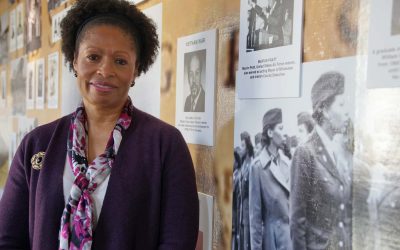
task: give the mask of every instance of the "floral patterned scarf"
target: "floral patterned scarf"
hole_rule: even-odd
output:
[[[71,189],[70,194],[62,215],[59,236],[59,250],[90,250],[92,245],[94,204],[92,200],[91,195],[94,191],[109,175],[116,155],[122,139],[122,129],[126,130],[130,125],[132,117],[131,117],[133,106],[129,97],[114,128],[109,139],[104,153],[98,156],[89,164],[86,156],[87,134],[87,124],[84,106],[81,104],[72,116],[67,145],[69,165],[71,166],[75,179]]]

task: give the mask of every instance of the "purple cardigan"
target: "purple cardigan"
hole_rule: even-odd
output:
[[[197,239],[199,215],[199,205],[193,164],[186,144],[180,132],[175,128],[137,109],[134,109],[132,124],[124,134],[110,177],[98,223],[94,232],[93,249],[178,249],[186,250],[195,249]],[[61,217],[64,206],[63,187],[63,171],[65,167],[67,138],[71,114],[48,124],[38,127],[24,138],[15,155],[0,205],[0,249],[24,249],[45,250],[58,248],[58,235]],[[41,151],[46,153],[42,169],[34,170],[31,166],[31,157]]]

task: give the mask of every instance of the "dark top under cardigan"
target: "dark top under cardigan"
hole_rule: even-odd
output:
[[[186,143],[177,129],[135,108],[131,126],[124,132],[122,141],[112,169],[102,208],[94,234],[92,249],[178,249],[186,250],[195,248],[198,230],[199,204],[196,187],[194,168]],[[31,249],[38,250],[57,249],[60,221],[64,206],[63,187],[63,174],[67,151],[67,138],[71,114],[51,123],[36,128],[23,139],[12,162],[10,172],[0,204],[0,249]],[[46,153],[41,170],[33,170],[30,162],[33,155],[42,151]]]

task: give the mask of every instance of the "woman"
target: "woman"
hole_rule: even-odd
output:
[[[283,152],[284,144],[284,133],[282,121],[282,111],[277,107],[266,112],[263,118],[263,123],[262,138],[264,147],[258,157],[254,160],[250,170],[249,208],[250,218],[250,227],[251,249],[269,250],[272,249],[292,249],[291,244],[289,221],[289,203],[290,185],[289,180],[290,172],[287,155],[286,157]]]
[[[37,128],[23,139],[12,163],[10,173],[0,205],[0,249],[147,249],[195,249],[198,229],[198,202],[193,165],[186,144],[177,129],[155,118],[136,109],[128,96],[129,87],[134,85],[135,78],[149,68],[156,56],[158,45],[155,25],[136,8],[125,1],[111,0],[81,0],[75,4],[61,23],[62,39],[62,49],[69,67],[74,71],[83,102],[76,112],[51,123]]]

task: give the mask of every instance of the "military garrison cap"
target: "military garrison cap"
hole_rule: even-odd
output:
[[[263,130],[266,126],[270,125],[274,125],[277,124],[282,123],[282,112],[280,108],[275,108],[266,112],[263,118]]]

